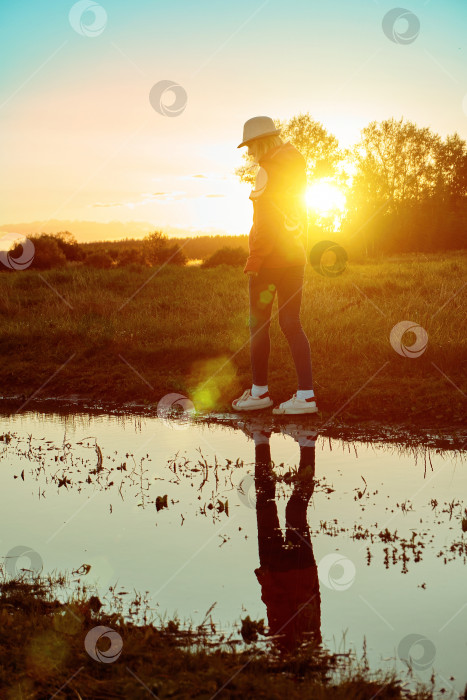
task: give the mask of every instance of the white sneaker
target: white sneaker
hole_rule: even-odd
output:
[[[265,409],[273,405],[273,401],[270,397],[268,392],[266,392],[257,398],[251,395],[251,390],[248,389],[243,392],[242,396],[232,402],[232,407],[238,411],[249,411]]]
[[[318,413],[315,396],[314,398],[302,400],[297,398],[296,393],[295,393],[292,398],[287,401],[282,403],[277,407],[273,409],[273,414],[305,414]]]

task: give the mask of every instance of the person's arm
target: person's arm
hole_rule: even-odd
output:
[[[272,252],[272,242],[264,223],[258,223],[259,216],[255,215],[255,222],[252,228],[253,230],[250,239],[250,251],[244,270],[245,273],[257,274],[261,267],[265,257]]]
[[[254,223],[250,229],[249,236],[249,255],[246,262],[243,272],[250,276],[254,276],[258,275],[258,271],[251,266],[251,252],[254,245],[253,243],[254,227]]]
[[[271,201],[271,184],[269,180],[267,184],[259,188],[256,183],[255,189],[249,197],[253,200],[254,208],[253,225],[249,237],[249,255],[244,270],[245,273],[258,273],[261,267],[265,257],[271,253],[273,249],[273,238],[275,210]],[[255,196],[254,192],[260,188],[261,194]]]

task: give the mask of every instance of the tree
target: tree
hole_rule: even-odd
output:
[[[166,262],[173,264],[184,265],[187,259],[183,252],[177,244],[169,245],[169,239],[167,235],[159,231],[155,231],[147,235],[143,240],[143,245],[144,255],[150,265],[157,265]]]
[[[337,167],[342,158],[342,153],[339,149],[338,139],[328,132],[322,124],[312,118],[311,114],[307,113],[292,117],[289,121],[278,121],[282,139],[290,142],[305,158],[308,181],[335,176],[337,172]]]
[[[296,115],[289,120],[274,120],[275,127],[281,130],[281,138],[285,141],[289,141],[304,157],[306,164],[307,178],[310,183],[311,180],[336,175],[337,167],[343,155],[339,148],[338,141],[336,137],[329,133],[321,123],[313,119],[309,113]],[[236,169],[235,173],[242,182],[254,183],[256,174],[257,166],[245,150],[243,157],[245,164]]]
[[[368,203],[375,209],[386,202],[389,210],[398,211],[401,204],[413,203],[433,195],[436,184],[436,163],[441,139],[428,128],[419,128],[411,122],[391,118],[380,123],[372,122],[362,130],[361,141],[353,148],[353,155],[356,171],[351,192],[351,200],[355,206]]]
[[[444,141],[427,127],[421,128],[409,121],[392,119],[378,123],[372,122],[362,130],[361,140],[354,148],[352,154],[355,172],[348,199],[349,207],[343,229],[352,237],[357,236],[361,245],[367,252],[426,251],[457,247],[462,243],[459,234],[466,217],[467,173],[467,156],[466,145],[456,133]]]
[[[168,236],[160,231],[155,231],[144,237],[143,242],[144,251],[146,258],[151,265],[157,264],[161,262],[161,258],[164,250],[167,246],[168,240]]]
[[[346,177],[341,167],[344,159],[344,152],[340,150],[337,138],[328,132],[321,123],[313,119],[309,113],[302,113],[287,120],[274,120],[276,128],[281,129],[281,137],[284,142],[289,142],[301,153],[305,160],[307,180],[309,184],[325,178],[343,188],[345,184]],[[322,238],[325,233],[334,230],[335,212],[328,215],[308,208],[308,228],[311,238]],[[244,182],[254,184],[259,165],[244,151],[243,158],[246,163],[235,170],[235,174]]]
[[[438,165],[437,171],[436,194],[447,202],[455,205],[456,207],[465,202],[467,195],[467,143],[456,133],[446,136],[445,141],[441,143],[438,153],[437,165]]]

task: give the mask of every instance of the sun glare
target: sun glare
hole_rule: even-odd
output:
[[[340,213],[344,211],[346,203],[346,198],[342,191],[336,186],[325,180],[319,180],[309,186],[306,191],[305,197],[308,208],[314,210],[319,214],[325,216],[334,213]]]

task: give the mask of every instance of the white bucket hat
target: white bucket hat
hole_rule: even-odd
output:
[[[250,119],[245,122],[243,130],[243,140],[237,148],[243,147],[253,140],[259,138],[280,133],[280,129],[276,129],[274,122],[270,117],[263,116],[259,116]]]

